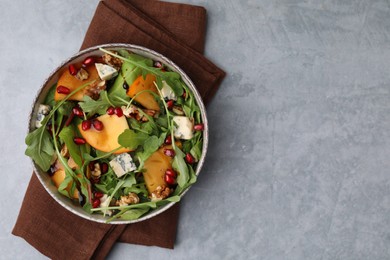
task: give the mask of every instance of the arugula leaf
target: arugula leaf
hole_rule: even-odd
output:
[[[82,157],[83,151],[82,153],[81,149],[83,146],[76,145],[73,140],[75,136],[76,136],[74,127],[71,125],[63,128],[60,133],[59,136],[63,142],[65,142],[66,145],[69,151],[70,155],[78,166],[82,168],[83,163],[83,159]]]
[[[96,184],[95,185],[96,188],[106,194],[112,194],[117,184],[118,180],[116,176],[112,170],[110,169],[106,174],[102,175],[100,179],[100,183]]]
[[[122,187],[132,187],[137,182],[135,178],[134,173],[129,174],[124,180],[124,184],[123,182]]]
[[[124,194],[129,194],[127,193],[133,192],[137,194],[141,194],[145,197],[149,196],[148,195],[148,192],[146,188],[145,183],[138,183],[140,184],[136,184],[130,187],[125,188],[124,190]]]
[[[177,177],[177,183],[180,187],[184,187],[188,182],[190,178],[189,175],[187,164],[186,164],[184,159],[185,155],[176,145],[174,148],[176,154],[172,163],[172,167],[179,173]]]
[[[67,197],[72,199],[73,194],[72,191],[69,195],[69,193],[66,189],[68,188],[69,184],[71,184],[73,182],[73,178],[69,175],[66,175],[64,180],[62,182],[58,188],[58,190],[61,194],[66,196]]]
[[[144,208],[142,209],[131,209],[127,210],[122,214],[118,213],[120,214],[120,218],[124,220],[133,220],[137,219],[150,210],[148,209],[150,208]]]
[[[65,115],[69,115],[71,113],[73,106],[74,108],[74,103],[71,102],[71,101],[67,101],[65,102],[59,107],[58,108],[58,113],[65,116]]]
[[[46,104],[50,106],[50,107],[54,107],[56,103],[55,99],[54,101],[54,97],[56,90],[57,84],[55,84],[57,83],[53,84],[46,96],[44,102],[44,104]]]
[[[126,129],[123,133],[119,135],[118,139],[118,143],[122,146],[128,148],[132,150],[134,150],[139,146],[144,144],[145,142],[149,137],[147,134],[140,132],[137,133],[130,129]]]
[[[33,159],[36,164],[44,171],[48,171],[52,163],[55,150],[54,150],[50,135],[46,128],[45,124],[39,128],[30,133],[26,137],[25,142],[28,146],[26,150],[25,149],[25,154]]]
[[[192,147],[190,151],[189,151],[193,157],[194,157],[196,161],[200,161],[199,160],[202,154],[202,149],[203,141],[202,136],[200,132],[197,132],[194,137],[191,141],[192,141]]]
[[[119,75],[115,80],[109,91],[109,96],[112,97],[114,96],[122,98],[129,101],[130,97],[126,95],[126,90],[122,87],[125,82],[130,86],[136,78],[140,75],[141,75],[141,70],[132,64],[125,62],[121,65],[121,69],[119,73]]]
[[[143,146],[143,151],[140,151],[136,153],[138,159],[140,163],[140,165],[139,169],[141,169],[143,168],[143,164],[155,151],[159,149],[159,148],[163,143],[166,137],[167,133],[163,133],[159,136],[161,137],[154,136],[150,136],[145,142]]]
[[[95,114],[96,113],[101,114],[105,114],[108,107],[113,106],[115,105],[110,101],[106,91],[102,91],[98,100],[95,100],[90,97],[86,95],[83,96],[83,101],[79,103],[80,107],[82,108],[84,112],[91,114]]]

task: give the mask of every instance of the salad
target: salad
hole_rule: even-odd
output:
[[[172,71],[160,61],[156,61],[122,49],[109,50],[100,48],[102,56],[91,56],[78,63],[71,64],[63,70],[57,82],[51,88],[45,98],[44,102],[35,109],[35,127],[26,137],[27,148],[25,152],[43,172],[47,172],[60,193],[82,207],[87,213],[108,215],[108,222],[114,219],[133,220],[140,218],[148,212],[171,202],[177,202],[184,191],[196,181],[195,168],[202,155],[203,134],[204,126],[202,121],[201,112],[193,94],[177,72]]]

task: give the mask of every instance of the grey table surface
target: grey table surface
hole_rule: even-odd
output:
[[[235,1],[182,0],[182,2],[202,5],[208,9],[208,23],[206,56],[226,71],[228,75],[208,109],[211,141],[207,161],[198,182],[183,199],[176,245],[174,250],[117,243],[108,257],[112,259],[390,259],[390,6],[388,1],[309,1],[293,0],[263,1],[259,0]],[[0,197],[0,259],[45,259],[42,255],[22,239],[11,235],[32,170],[29,159],[24,155],[27,118],[33,98],[44,79],[59,63],[78,50],[96,7],[98,1],[24,0],[0,0],[0,34],[1,153],[0,160],[2,167]]]

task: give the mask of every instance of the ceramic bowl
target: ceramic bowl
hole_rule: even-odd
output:
[[[58,66],[43,83],[33,103],[31,113],[29,119],[29,127],[28,132],[31,132],[35,128],[34,124],[38,106],[42,103],[50,88],[57,82],[62,71],[68,68],[69,64],[80,62],[89,56],[99,56],[104,53],[98,48],[103,48],[108,50],[125,49],[132,52],[152,59],[163,63],[170,69],[180,74],[183,80],[193,93],[196,100],[200,108],[204,125],[203,140],[203,148],[202,155],[196,167],[195,174],[198,175],[204,163],[208,145],[208,125],[205,107],[199,94],[195,86],[188,76],[184,72],[183,70],[168,58],[157,52],[140,46],[128,44],[104,44],[86,49],[77,53]],[[98,214],[90,214],[84,211],[81,206],[77,205],[66,197],[60,194],[55,186],[52,182],[48,173],[44,172],[33,162],[34,171],[43,186],[52,197],[56,201],[67,210],[81,217],[95,222],[106,223],[108,217]],[[110,224],[128,224],[142,221],[153,217],[165,211],[176,203],[172,202],[170,203],[151,211],[150,211],[138,219],[126,221],[118,219],[111,221]],[[188,190],[188,189],[181,194],[182,197]]]

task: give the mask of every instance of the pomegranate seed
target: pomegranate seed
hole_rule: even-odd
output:
[[[85,67],[86,67],[95,63],[95,61],[93,57],[88,57],[83,61],[82,66]]]
[[[108,172],[108,164],[106,163],[101,163],[100,165],[101,173],[104,174]]]
[[[89,130],[90,129],[92,124],[90,120],[84,120],[82,123],[82,130],[85,131]]]
[[[164,142],[164,143],[170,145],[168,144],[172,144],[172,136],[170,135],[168,136],[167,136]]]
[[[182,97],[185,99],[186,97],[186,91],[183,91]]]
[[[95,165],[94,161],[91,161],[88,166],[91,171],[93,171],[95,167],[94,165]]]
[[[193,164],[195,161],[194,157],[189,153],[187,153],[185,157],[186,162],[190,164]]]
[[[77,70],[74,64],[70,64],[69,67],[69,73],[74,76],[75,75],[77,74]]]
[[[74,114],[72,110],[68,118],[65,123],[65,126],[69,126],[71,123],[74,117]]]
[[[125,90],[128,90],[129,86],[127,83],[128,82],[124,82],[122,86]]]
[[[91,181],[93,184],[97,184],[100,183],[100,178],[92,178]]]
[[[110,106],[107,110],[106,112],[108,115],[112,115],[116,112],[115,111],[114,107]]]
[[[82,112],[81,108],[77,107],[74,107],[72,110],[72,111],[74,114],[75,115],[81,117],[83,117],[83,110]]]
[[[166,102],[167,106],[168,109],[172,109],[174,105],[174,101],[173,100],[169,100]]]
[[[173,149],[164,149],[164,153],[166,156],[173,157],[175,156],[175,153]]]
[[[203,131],[204,129],[204,125],[202,124],[197,124],[194,126],[194,130],[197,131]]]
[[[94,200],[93,198],[92,207],[94,208],[98,208],[100,205],[100,199],[96,198]]]
[[[70,89],[64,86],[61,85],[57,87],[57,93],[62,94],[66,94],[66,95],[70,93],[71,92]]]
[[[154,67],[158,68],[162,68],[163,66],[163,64],[159,61],[155,61],[153,65]]]
[[[123,112],[121,108],[120,107],[116,107],[114,110],[116,115],[119,117],[123,116]]]
[[[165,175],[164,177],[165,181],[168,185],[174,185],[176,181],[175,182],[175,178],[173,178],[173,177],[169,175]]]
[[[103,126],[104,127],[102,122],[96,119],[93,121],[93,127],[98,131],[99,131],[103,130]]]
[[[176,173],[173,169],[167,169],[165,173],[165,175],[168,175],[172,177],[172,178],[176,178],[177,174]]]
[[[105,195],[103,193],[99,191],[95,191],[94,196],[94,198],[99,199],[103,197]]]
[[[73,140],[75,144],[80,145],[85,144],[86,143],[85,139],[79,137],[75,137]]]

